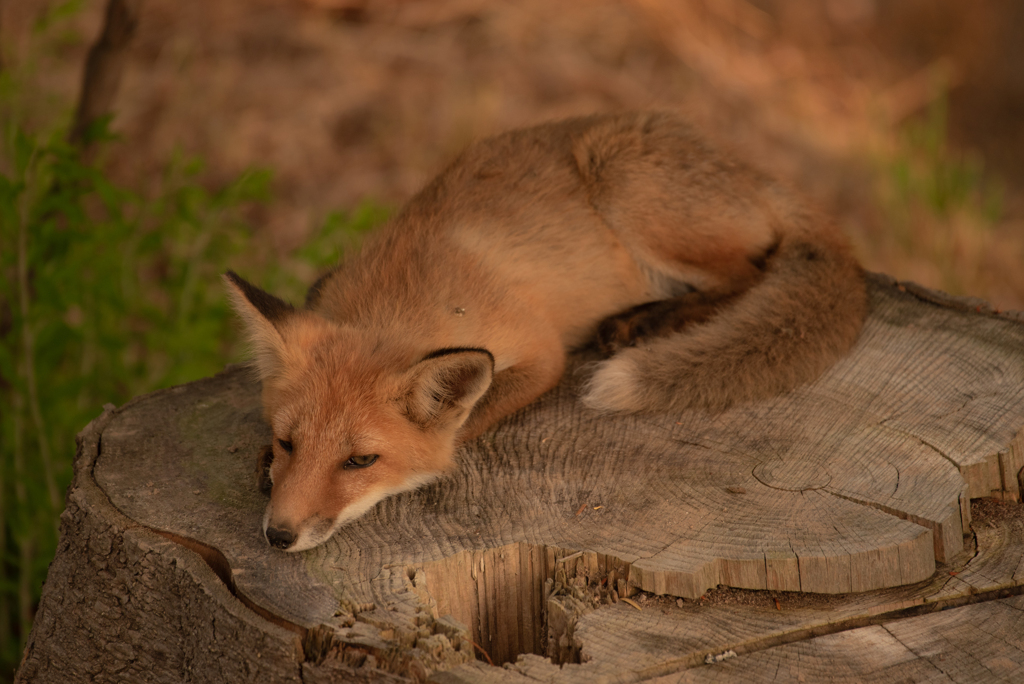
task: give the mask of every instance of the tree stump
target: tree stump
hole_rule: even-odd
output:
[[[266,498],[257,491],[255,462],[271,434],[260,418],[258,386],[243,369],[138,398],[119,409],[109,409],[80,435],[76,472],[62,520],[62,535],[18,678],[22,681],[285,682],[372,681],[636,681],[670,676],[672,681],[768,681],[775,677],[854,682],[929,675],[945,681],[988,681],[977,674],[1024,676],[1024,515],[1020,504],[1024,441],[1024,323],[982,305],[872,276],[870,317],[855,350],[818,381],[779,398],[714,414],[597,416],[575,401],[587,355],[581,355],[560,386],[459,451],[457,472],[427,488],[388,499],[316,549],[292,555],[270,548],[260,533]],[[998,514],[971,528],[971,498],[999,498]]]

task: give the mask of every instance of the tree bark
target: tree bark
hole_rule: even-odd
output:
[[[672,681],[756,681],[783,673],[850,682],[941,671],[952,681],[976,681],[980,672],[1014,673],[1024,661],[1021,597],[1024,580],[1024,515],[1020,501],[1024,442],[1024,323],[972,302],[872,277],[870,318],[854,351],[818,381],[782,397],[716,414],[595,416],[576,402],[581,355],[560,386],[461,450],[457,472],[432,486],[386,500],[317,549],[291,555],[269,548],[259,530],[265,498],[256,488],[256,458],[271,436],[261,419],[258,387],[243,368],[140,398],[104,414],[84,431],[56,554],[18,681],[402,681],[637,681],[672,675]],[[972,496],[1002,499],[999,517],[983,512],[972,533]]]

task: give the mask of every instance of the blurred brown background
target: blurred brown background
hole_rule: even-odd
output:
[[[252,217],[259,239],[276,251],[300,246],[327,212],[370,198],[387,203],[401,203],[473,137],[566,115],[631,108],[679,109],[740,155],[786,179],[833,215],[854,241],[866,267],[957,293],[981,296],[1004,308],[1024,308],[1024,201],[1024,59],[1017,42],[1024,33],[1024,4],[1015,0],[545,0],[509,2],[466,0],[145,0],[115,109],[114,128],[122,137],[104,160],[114,176],[141,188],[154,180],[176,152],[201,155],[208,163],[204,182],[217,186],[252,165],[274,169],[274,201]],[[85,54],[101,28],[105,0],[88,0],[63,28],[39,45],[31,26],[49,0],[0,0],[0,35],[7,59],[33,65],[37,95],[25,105],[41,127],[64,115],[77,96]]]

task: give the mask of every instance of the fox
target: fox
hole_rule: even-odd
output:
[[[868,310],[864,273],[841,230],[778,181],[715,147],[686,119],[668,112],[635,112],[574,118],[507,132],[472,144],[388,220],[311,287],[300,309],[228,272],[223,276],[229,297],[247,332],[261,389],[263,416],[274,436],[265,457],[270,495],[262,531],[271,547],[294,553],[315,547],[386,497],[424,486],[453,469],[455,450],[558,385],[573,351],[595,344],[602,354],[578,390],[582,405],[596,414],[717,410],[786,393],[819,377],[854,345]]]

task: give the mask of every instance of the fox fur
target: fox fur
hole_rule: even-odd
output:
[[[713,149],[687,122],[664,112],[583,117],[507,133],[473,144],[361,247],[310,289],[304,308],[297,309],[228,272],[225,278],[234,306],[247,327],[262,388],[265,418],[273,430],[272,490],[263,528],[270,544],[293,552],[314,547],[388,495],[422,486],[451,468],[455,448],[555,386],[564,372],[568,352],[596,338],[610,356],[596,366],[580,397],[585,406],[600,412],[677,412],[693,407],[713,410],[782,393],[815,379],[853,345],[867,312],[863,273],[841,233],[766,175]]]

